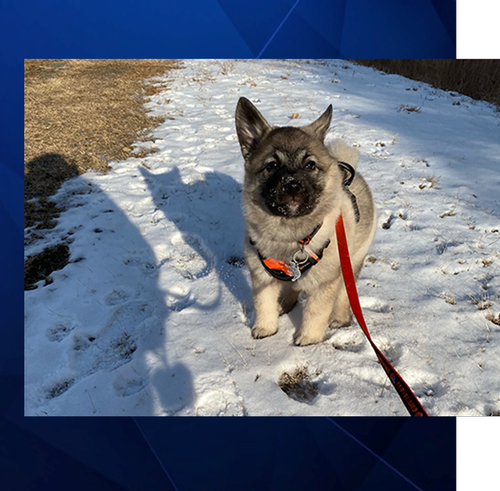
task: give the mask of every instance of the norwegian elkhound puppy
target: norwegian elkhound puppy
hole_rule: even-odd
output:
[[[246,225],[245,254],[253,286],[253,297],[256,319],[251,331],[254,338],[262,338],[277,333],[279,315],[289,312],[295,305],[301,291],[306,295],[302,326],[293,338],[296,345],[306,345],[321,342],[328,325],[345,326],[350,324],[352,315],[342,277],[336,240],[335,224],[342,210],[354,274],[358,277],[376,229],[376,214],[371,193],[365,181],[354,169],[359,157],[357,150],[337,141],[325,147],[324,140],[329,129],[332,116],[332,105],[312,124],[302,127],[271,127],[254,105],[248,99],[241,97],[236,108],[236,129],[245,163],[244,198],[244,213]]]

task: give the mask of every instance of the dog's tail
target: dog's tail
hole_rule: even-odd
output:
[[[354,147],[348,145],[344,140],[337,139],[328,143],[327,146],[329,152],[333,157],[339,161],[349,163],[355,170],[357,166],[359,159],[359,151]]]

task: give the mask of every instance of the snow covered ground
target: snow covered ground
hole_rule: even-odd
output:
[[[301,318],[300,305],[281,320],[278,334],[258,341],[251,337],[252,308],[249,276],[242,259],[244,226],[240,202],[243,176],[243,163],[234,128],[234,111],[239,96],[247,96],[273,125],[304,125],[316,119],[332,102],[335,116],[328,139],[341,137],[361,151],[359,169],[372,189],[379,213],[378,231],[357,285],[371,336],[416,393],[430,415],[500,415],[500,116],[489,104],[393,75],[387,75],[342,61],[185,61],[185,69],[169,72],[170,88],[151,98],[146,107],[152,114],[165,116],[167,121],[154,131],[153,142],[138,143],[136,148],[153,147],[157,153],[112,164],[109,174],[90,173],[67,182],[54,199],[66,208],[56,228],[25,248],[26,257],[58,243],[70,245],[70,265],[52,274],[53,283],[25,293],[25,415],[360,415],[379,416],[407,414],[358,325],[329,331],[323,344],[298,348],[291,342]],[[291,397],[279,387],[289,373],[289,384],[298,369],[303,383]]]

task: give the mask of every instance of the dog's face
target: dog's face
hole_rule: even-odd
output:
[[[236,114],[236,128],[242,152],[245,159],[246,177],[246,187],[253,197],[252,201],[258,206],[264,206],[270,214],[287,218],[302,217],[314,211],[323,193],[332,161],[324,145],[323,141],[330,124],[332,113],[331,104],[320,118],[310,125],[302,128],[286,127],[272,128],[254,106],[246,98],[241,98],[238,103]]]

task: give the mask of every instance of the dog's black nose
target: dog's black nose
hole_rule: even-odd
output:
[[[281,185],[282,191],[288,194],[293,195],[299,193],[302,189],[302,184],[297,180],[293,177],[288,175],[289,176],[283,176],[281,180]]]

